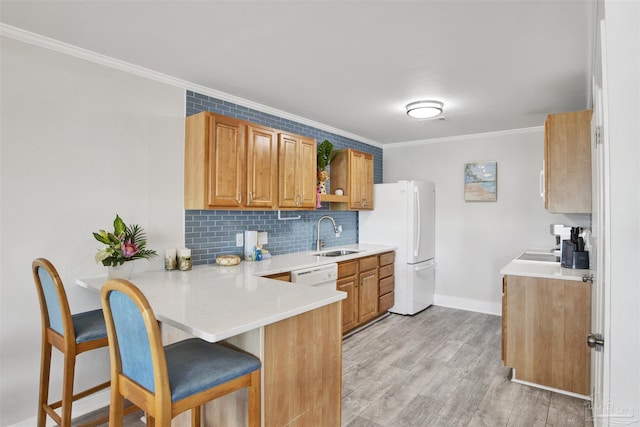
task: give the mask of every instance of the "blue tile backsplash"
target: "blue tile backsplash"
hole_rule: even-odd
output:
[[[299,220],[278,220],[278,211],[185,210],[185,245],[192,250],[192,260],[194,264],[215,263],[215,257],[222,254],[242,254],[244,248],[235,246],[237,233],[241,233],[246,230],[268,231],[268,243],[265,247],[274,255],[313,250],[315,246],[318,219],[324,215],[331,215],[343,229],[341,237],[335,237],[332,226],[329,221],[322,221],[321,226],[321,237],[327,247],[358,243],[358,213],[349,211],[330,211],[327,203],[323,203],[323,208],[311,211],[281,211],[281,218],[301,216]],[[333,143],[335,149],[350,148],[374,154],[374,183],[382,183],[382,149],[377,147],[309,126],[187,90],[186,109],[187,116],[204,111],[208,111],[268,126],[276,129],[314,138],[318,142],[328,139]]]

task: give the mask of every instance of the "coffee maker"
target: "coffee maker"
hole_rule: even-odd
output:
[[[555,236],[556,241],[556,245],[553,252],[560,261],[562,258],[562,241],[571,239],[571,231],[572,227],[561,224],[550,224],[550,233]]]

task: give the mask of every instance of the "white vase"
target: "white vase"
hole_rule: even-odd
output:
[[[113,266],[108,266],[108,278],[113,279],[124,279],[128,280],[131,276],[133,272],[134,266],[134,262],[125,262],[121,265]]]

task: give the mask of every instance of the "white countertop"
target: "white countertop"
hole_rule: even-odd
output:
[[[211,342],[219,341],[344,299],[347,294],[328,287],[316,287],[296,284],[259,277],[267,275],[353,259],[385,252],[396,249],[390,246],[353,244],[338,247],[360,251],[354,254],[337,257],[314,256],[315,251],[274,256],[270,259],[256,262],[243,261],[238,266],[199,265],[188,271],[150,271],[132,275],[130,280],[145,294],[158,320]],[[99,292],[106,276],[76,280],[79,286]],[[323,248],[327,251],[335,248]]]
[[[567,280],[582,281],[582,276],[586,274],[591,274],[591,271],[587,269],[578,269],[562,268],[559,262],[528,261],[515,259],[500,270],[501,275],[507,275],[524,276],[545,278]]]

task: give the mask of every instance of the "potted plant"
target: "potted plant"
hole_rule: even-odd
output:
[[[112,279],[116,277],[123,278],[127,278],[131,275],[133,266],[129,261],[142,258],[151,258],[157,256],[157,252],[146,248],[146,236],[143,229],[137,225],[131,225],[127,226],[117,214],[114,223],[114,232],[109,232],[102,230],[93,233],[94,238],[107,246],[96,253],[95,258],[96,262],[100,262],[109,268],[109,275]],[[126,266],[123,271],[119,272],[114,270]]]
[[[333,161],[338,153],[338,152],[333,150],[333,145],[329,140],[325,140],[317,146],[317,170],[318,186],[321,194],[326,194],[326,186],[325,182],[330,177],[326,169]]]

